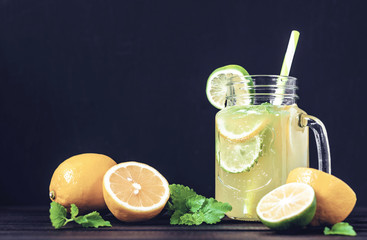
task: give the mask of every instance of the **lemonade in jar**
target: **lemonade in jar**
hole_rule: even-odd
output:
[[[220,110],[215,116],[215,197],[218,201],[230,203],[232,210],[226,214],[229,218],[248,221],[258,221],[256,207],[261,198],[274,189],[286,183],[289,172],[298,167],[309,167],[309,146],[308,142],[309,134],[309,128],[313,130],[316,140],[318,155],[318,168],[324,172],[331,173],[330,152],[326,130],[322,122],[315,117],[308,115],[297,106],[297,79],[289,76],[292,61],[299,36],[299,31],[292,31],[283,63],[280,75],[250,75],[243,67],[236,65],[230,65],[216,69],[209,77],[206,88],[207,97],[211,104]]]
[[[298,97],[296,93],[297,87],[297,79],[293,77],[269,75],[249,75],[242,67],[235,65],[229,65],[213,72],[208,81],[207,92],[208,97],[212,104],[221,110],[216,114],[215,121],[215,198],[219,201],[228,203],[232,205],[232,211],[228,212],[227,216],[234,219],[249,221],[257,221],[256,208],[257,204],[265,194],[285,183],[289,172],[298,167],[309,167],[309,127],[316,132],[319,156],[319,167],[326,172],[330,172],[330,165],[329,148],[325,129],[321,122],[316,118],[308,115],[296,105]]]

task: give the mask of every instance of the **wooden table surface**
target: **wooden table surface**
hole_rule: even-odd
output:
[[[346,221],[352,225],[358,234],[356,237],[338,236],[323,236],[323,228],[309,228],[296,233],[288,233],[280,234],[270,230],[260,223],[243,222],[230,220],[224,220],[220,223],[215,225],[185,226],[171,226],[167,217],[159,217],[143,223],[137,223],[129,224],[120,222],[114,218],[110,213],[103,216],[106,220],[110,220],[113,227],[107,228],[83,228],[76,224],[70,223],[61,229],[55,230],[51,225],[49,218],[48,207],[0,207],[0,239],[35,239],[39,240],[46,239],[280,239],[363,239],[367,239],[367,208],[356,208]]]

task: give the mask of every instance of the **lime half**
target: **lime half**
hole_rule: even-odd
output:
[[[259,201],[256,211],[263,224],[274,230],[285,230],[304,227],[310,223],[314,216],[316,211],[316,198],[314,190],[310,185],[302,183],[291,183],[280,186],[267,194]]]
[[[238,65],[228,65],[217,69],[213,71],[209,77],[207,82],[206,91],[207,97],[210,103],[215,107],[222,110],[225,106],[227,90],[227,85],[230,80],[238,83],[233,85],[234,94],[238,96],[251,92],[248,87],[254,84],[250,78],[244,81],[243,77],[249,75],[247,71],[242,67]],[[238,105],[249,104],[251,101],[248,99],[239,99],[238,97],[236,104]]]

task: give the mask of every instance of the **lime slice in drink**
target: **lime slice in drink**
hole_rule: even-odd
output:
[[[256,106],[252,105],[247,107],[241,106],[235,106],[229,107],[219,112],[216,116],[216,125],[217,129],[221,136],[229,140],[236,142],[241,142],[251,138],[257,135],[260,131],[264,129],[269,121],[269,114],[264,106]]]
[[[216,126],[217,134],[219,134],[217,144],[221,144],[216,148],[221,150],[218,155],[219,164],[225,171],[233,173],[238,173],[250,170],[257,161],[261,154],[266,131],[265,130],[270,118],[268,117],[269,113],[264,106],[234,106],[225,108],[216,114]]]
[[[242,67],[238,65],[228,65],[217,69],[213,71],[209,77],[207,82],[206,91],[207,97],[210,103],[215,107],[222,110],[225,106],[227,89],[227,85],[230,79],[234,82],[238,82],[240,84],[234,84],[234,91],[237,96],[245,94],[254,90],[249,90],[249,86],[251,86],[254,84],[250,78],[245,80],[243,77],[249,75],[247,71]],[[252,103],[250,99],[242,99],[238,98],[236,104],[241,105]]]
[[[314,190],[310,185],[302,183],[290,183],[281,186],[266,194],[259,202],[256,209],[258,217],[259,217],[263,224],[274,230],[284,230],[303,227],[309,224],[315,215],[316,207],[316,198]]]
[[[241,143],[235,143],[231,141],[223,139],[219,144],[221,144],[218,154],[219,155],[218,159],[220,167],[226,171],[232,173],[239,173],[243,172],[248,171],[257,163],[259,157],[260,157],[262,145],[262,141],[263,141],[261,136],[258,135],[250,139]]]

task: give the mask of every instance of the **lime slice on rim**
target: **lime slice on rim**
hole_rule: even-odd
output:
[[[249,86],[251,86],[254,84],[250,78],[245,81],[243,77],[249,75],[247,71],[242,67],[238,65],[228,65],[217,69],[213,71],[209,77],[207,82],[206,91],[207,97],[210,103],[215,107],[222,110],[225,106],[227,89],[227,85],[230,80],[237,82],[240,82],[240,84],[234,84],[234,91],[236,95],[242,95],[253,91],[254,90],[249,90]],[[242,99],[238,98],[236,104],[241,105],[252,103],[249,99]]]
[[[293,228],[299,228],[308,225],[314,217],[316,210],[316,198],[314,190],[310,185],[302,183],[291,183],[280,186],[267,194],[259,201],[256,210],[258,216],[263,223],[265,225],[274,230],[285,230]]]

